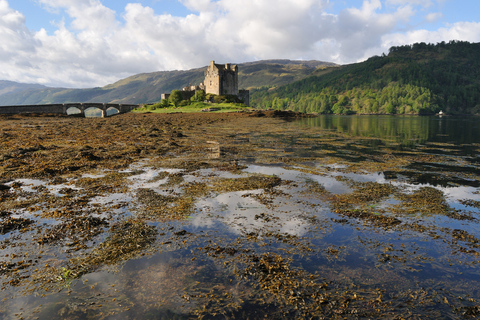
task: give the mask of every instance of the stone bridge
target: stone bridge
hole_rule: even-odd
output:
[[[56,104],[34,105],[1,106],[0,107],[0,114],[10,114],[33,113],[46,113],[69,114],[66,112],[70,109],[70,111],[77,111],[73,114],[85,116],[85,110],[92,108],[96,108],[102,110],[102,117],[107,117],[107,109],[116,109],[120,113],[124,113],[129,112],[139,107],[139,105],[118,104],[106,103],[68,103],[64,104]]]

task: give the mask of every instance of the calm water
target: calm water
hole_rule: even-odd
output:
[[[146,167],[140,163],[130,168],[128,191],[104,195],[91,199],[86,207],[102,206],[122,219],[139,215],[138,189],[149,189],[160,195],[186,195],[185,187],[198,184],[213,186],[226,181],[262,176],[280,178],[282,182],[271,187],[229,191],[218,187],[194,198],[194,210],[185,220],[167,223],[160,219],[146,218],[145,223],[156,230],[154,241],[125,260],[93,266],[79,278],[68,279],[65,270],[74,269],[76,255],[102,254],[108,247],[95,251],[99,243],[113,238],[113,229],[91,241],[86,248],[72,253],[65,245],[48,245],[41,247],[30,241],[34,232],[12,232],[0,236],[4,255],[39,255],[32,268],[19,271],[19,275],[28,275],[48,264],[44,275],[16,286],[5,284],[0,292],[4,299],[1,305],[0,318],[9,319],[185,319],[334,318],[343,319],[374,318],[451,319],[474,318],[479,314],[480,288],[479,168],[480,128],[478,118],[359,116],[324,116],[317,118],[284,123],[274,132],[253,132],[247,139],[256,148],[234,156],[237,162],[246,167],[239,172],[228,172],[215,167],[190,172],[174,169]],[[63,196],[59,191],[65,186],[52,186],[48,182],[23,180],[22,189],[32,196],[42,184],[55,196]],[[35,217],[20,207],[16,216]],[[167,183],[180,174],[182,181],[175,185]],[[8,282],[12,276],[0,270]],[[46,222],[38,218],[38,226]]]
[[[442,143],[450,143],[455,145],[480,143],[480,118],[476,117],[461,118],[444,116],[442,117],[392,116],[323,116],[300,121],[300,123],[310,126],[359,137],[364,137],[377,138],[381,140],[392,140],[405,146],[409,146],[415,143],[433,142]]]

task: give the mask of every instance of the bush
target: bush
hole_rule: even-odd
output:
[[[220,96],[216,95],[215,97],[214,95],[214,103],[222,103],[225,99],[225,97],[224,96]]]

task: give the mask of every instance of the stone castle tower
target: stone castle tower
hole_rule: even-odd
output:
[[[205,80],[204,85],[206,94],[227,95],[239,95],[238,84],[238,69],[237,65],[226,64],[224,65],[216,64],[212,60],[210,64],[205,72]]]
[[[212,60],[205,73],[205,78],[204,82],[198,86],[188,86],[183,88],[181,92],[184,100],[187,100],[194,96],[198,90],[204,91],[207,94],[214,94],[218,96],[230,95],[234,95],[238,97],[238,99],[248,106],[250,101],[249,90],[238,90],[238,65],[224,64],[226,65],[216,64]],[[169,99],[170,94],[164,93],[162,95],[162,99]]]

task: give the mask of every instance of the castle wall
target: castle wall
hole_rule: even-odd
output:
[[[249,106],[250,99],[249,98],[249,90],[240,90],[238,94],[238,98],[243,101],[244,104],[248,106]]]
[[[223,76],[221,79],[222,83],[221,94],[224,95],[237,95],[238,93],[238,72],[237,74],[238,69],[235,65],[232,69],[228,70],[227,69],[223,72]]]
[[[183,101],[184,100],[189,100],[194,96],[196,91],[181,91]]]

